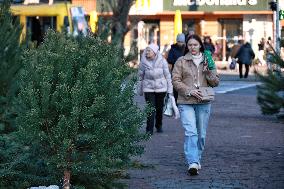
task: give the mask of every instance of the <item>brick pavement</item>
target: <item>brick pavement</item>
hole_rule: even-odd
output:
[[[135,159],[146,166],[146,168],[129,170],[129,179],[125,180],[129,189],[217,189],[280,189],[284,188],[284,124],[279,122],[272,116],[263,116],[256,102],[256,88],[249,88],[225,94],[217,94],[216,99],[212,106],[212,112],[208,129],[205,149],[202,162],[202,169],[199,176],[192,177],[188,175],[186,171],[187,167],[185,163],[183,152],[183,141],[184,133],[179,121],[172,118],[164,117],[164,133],[161,134],[155,133],[149,141],[145,142],[145,153],[140,157],[136,157]],[[137,97],[138,103],[143,104],[145,99]]]

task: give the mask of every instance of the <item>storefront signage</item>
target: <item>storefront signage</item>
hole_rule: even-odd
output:
[[[32,4],[39,4],[39,0],[25,0],[24,3],[25,5]]]
[[[25,0],[23,4],[26,5],[32,4],[47,3],[50,5],[53,4],[53,0]]]
[[[217,5],[224,6],[230,6],[234,5],[241,6],[251,5],[255,5],[257,4],[257,0],[174,0],[173,2],[173,6],[195,6],[193,5],[201,6],[205,5],[210,6],[219,6]]]

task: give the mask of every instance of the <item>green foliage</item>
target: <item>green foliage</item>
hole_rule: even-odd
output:
[[[14,131],[16,130],[15,123],[14,125],[16,115],[15,112],[15,108],[13,101],[18,92],[18,83],[17,85],[18,76],[22,66],[21,62],[22,48],[20,44],[20,37],[22,28],[20,25],[19,20],[13,18],[9,11],[10,5],[10,0],[6,0],[0,4],[0,188],[11,189],[16,187],[11,187],[8,180],[14,176],[11,175],[17,175],[16,171],[10,170],[12,160],[14,160],[16,154],[21,153],[22,149],[20,145],[15,141],[15,135]],[[23,188],[24,182],[19,184],[20,188]]]
[[[275,114],[279,113],[282,108],[284,108],[284,77],[282,72],[281,74],[280,68],[284,69],[284,62],[278,54],[275,51],[273,61],[275,65],[278,65],[275,67],[279,67],[279,70],[268,70],[268,74],[267,76],[263,76],[259,74],[258,74],[262,82],[262,85],[258,87],[258,93],[257,97],[258,103],[260,106],[263,114]]]
[[[71,184],[77,188],[107,188],[122,187],[115,181],[121,177],[125,168],[130,165],[130,157],[141,154],[144,148],[138,143],[146,138],[138,132],[145,115],[133,101],[134,94],[133,87],[135,82],[134,78],[125,79],[132,71],[126,65],[114,46],[94,37],[78,38],[76,39],[50,31],[47,35],[44,43],[38,48],[27,51],[24,55],[24,69],[21,76],[21,91],[17,100],[20,109],[18,113],[17,124],[19,128],[17,135],[17,141],[24,146],[20,156],[9,165],[10,174],[6,173],[5,181],[16,188],[31,186],[57,184],[63,176],[63,170],[71,170]]]
[[[9,9],[10,5],[9,0],[5,0],[0,6],[0,67],[0,124],[4,127],[1,129],[0,127],[0,133],[6,133],[11,131],[11,125],[13,125],[14,116],[11,109],[12,105],[11,103],[14,96],[15,96],[18,89],[17,82],[17,76],[20,69],[22,65],[20,61],[21,51],[22,51],[19,42],[22,28],[19,23],[19,19],[13,19],[12,15],[10,14]]]

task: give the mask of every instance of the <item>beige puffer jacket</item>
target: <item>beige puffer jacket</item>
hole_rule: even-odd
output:
[[[204,66],[204,62],[201,62],[198,67],[193,63],[192,55],[188,53],[184,56],[180,57],[176,62],[172,73],[173,77],[172,78],[174,88],[177,90],[178,94],[178,98],[177,103],[180,104],[196,104],[205,103],[203,102],[198,102],[197,98],[196,98],[192,96],[187,96],[191,90],[195,89],[199,86],[200,87],[214,87],[218,86],[219,82],[219,77],[216,71],[216,69],[208,71],[211,72],[207,75],[203,72]]]
[[[152,61],[148,61],[145,56],[145,50],[142,55],[140,64],[138,72],[138,78],[137,91],[139,95],[143,95],[143,92],[164,92],[171,93],[173,92],[173,88],[172,84],[171,75],[169,71],[168,64],[167,62],[159,52],[157,54],[156,59]]]

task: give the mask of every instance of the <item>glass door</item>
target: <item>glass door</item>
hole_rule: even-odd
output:
[[[237,41],[243,39],[243,23],[242,19],[220,19],[219,22],[220,27],[218,28],[222,29],[219,31],[218,38],[219,38],[223,41],[221,42],[222,48],[222,60],[228,60],[228,57],[232,47]]]
[[[149,21],[140,21],[138,24],[137,31],[138,29],[138,46],[140,53],[140,55],[143,51],[148,45],[148,44],[153,43],[158,44],[156,45],[160,46],[160,25],[158,20],[151,20]]]

